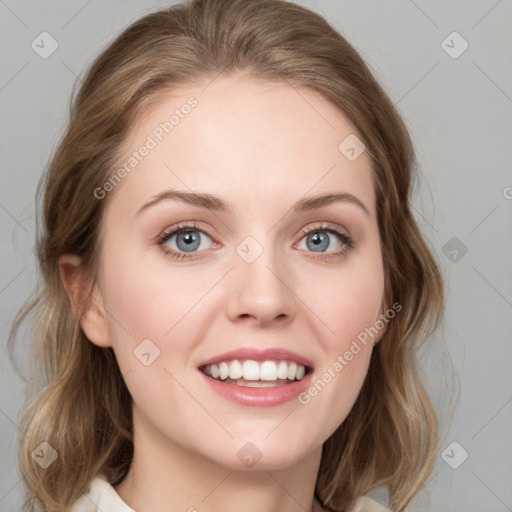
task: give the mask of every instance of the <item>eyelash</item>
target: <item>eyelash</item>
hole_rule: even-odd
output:
[[[355,243],[350,236],[344,233],[335,225],[327,223],[316,227],[312,229],[302,229],[300,233],[300,241],[306,235],[318,232],[328,232],[338,236],[345,246],[344,248],[334,253],[323,253],[325,256],[317,257],[308,256],[312,259],[326,261],[330,261],[339,258],[355,247]],[[172,236],[185,232],[194,231],[199,231],[211,238],[213,238],[194,223],[192,224],[179,225],[170,231],[164,231],[157,239],[157,245],[161,248],[165,255],[180,261],[188,257],[187,253],[178,253],[173,249],[166,248],[164,245]],[[191,259],[196,259],[193,255]],[[189,254],[198,254],[196,253],[188,253]]]

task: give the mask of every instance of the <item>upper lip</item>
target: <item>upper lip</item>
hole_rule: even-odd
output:
[[[198,367],[202,367],[208,365],[217,364],[224,361],[241,360],[253,360],[257,361],[274,360],[286,360],[293,361],[301,365],[313,369],[313,362],[307,358],[288,349],[280,348],[254,349],[254,348],[246,347],[226,352],[199,363]]]

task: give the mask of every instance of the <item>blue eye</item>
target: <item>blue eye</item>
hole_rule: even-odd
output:
[[[314,229],[305,229],[301,231],[302,239],[306,238],[306,252],[316,253],[320,256],[309,256],[310,258],[328,261],[334,258],[339,258],[355,246],[354,242],[348,235],[343,232],[335,225],[328,224],[315,227]],[[203,235],[211,241],[212,240],[208,235],[196,225],[180,225],[176,228],[170,231],[162,233],[158,238],[158,245],[161,246],[165,254],[175,259],[181,260],[189,258],[194,258],[194,254],[198,252],[202,252],[205,248],[200,249]],[[341,244],[341,249],[334,251],[326,251],[331,244],[332,237],[326,234],[328,233],[335,236]],[[172,244],[167,243],[175,239]]]
[[[163,234],[158,238],[158,243],[168,255],[178,259],[186,258],[187,254],[198,250],[201,244],[201,235],[205,236],[211,240],[208,235],[194,224],[195,225],[181,225],[169,232]],[[176,248],[170,247],[167,242],[171,241],[176,236],[175,242]],[[178,251],[184,251],[181,253]]]
[[[316,259],[328,261],[334,258],[339,258],[355,246],[354,242],[350,237],[350,236],[341,231],[336,225],[328,224],[319,226],[313,229],[304,229],[301,233],[306,240],[306,249],[311,252],[319,254],[321,256],[309,256],[313,259]],[[341,242],[342,248],[338,250],[325,252],[324,251],[330,247],[332,238],[327,233],[334,235]]]

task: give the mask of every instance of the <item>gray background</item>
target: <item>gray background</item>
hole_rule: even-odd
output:
[[[500,512],[512,509],[512,345],[512,260],[512,6],[510,0],[449,1],[375,0],[369,1],[304,0],[299,3],[325,16],[361,53],[400,110],[414,140],[421,169],[421,183],[413,203],[417,219],[439,260],[446,284],[447,298],[445,341],[460,379],[460,398],[427,490],[417,501],[418,510],[457,512]],[[72,87],[88,63],[126,25],[143,14],[171,3],[153,0],[68,1],[0,0],[0,35],[2,42],[0,87],[1,117],[1,167],[0,210],[1,232],[0,317],[3,350],[0,365],[0,511],[20,510],[23,487],[16,460],[17,423],[25,387],[11,368],[4,345],[13,315],[37,280],[33,250],[35,230],[34,199],[37,183],[63,130]],[[450,385],[442,380],[441,363],[449,358],[438,348],[424,362],[432,392],[441,412]],[[58,43],[58,49],[46,59],[41,58],[30,46],[46,30]],[[465,40],[469,46],[460,56]]]

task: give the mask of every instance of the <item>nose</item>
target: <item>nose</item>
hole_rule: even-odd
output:
[[[276,254],[275,250],[264,248],[263,252],[254,260],[250,263],[237,255],[238,261],[233,271],[229,273],[229,279],[227,309],[227,314],[230,320],[235,323],[246,322],[261,327],[275,324],[284,325],[290,323],[296,315],[298,298],[294,292],[294,280],[292,268],[286,265],[283,257]]]

